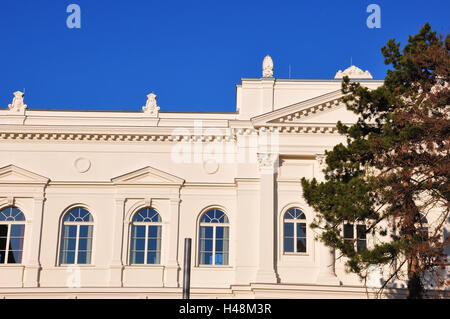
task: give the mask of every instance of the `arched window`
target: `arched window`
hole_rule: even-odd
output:
[[[218,209],[210,209],[201,216],[199,228],[199,265],[228,265],[229,261],[229,221],[227,215],[222,211]]]
[[[284,214],[284,218],[283,222],[284,226],[284,252],[289,253],[306,252],[306,218],[304,213],[300,209],[296,208],[291,208]]]
[[[63,219],[61,243],[60,256],[60,264],[91,264],[92,248],[93,230],[94,222],[91,214],[85,208],[79,207],[74,207],[65,214]]]
[[[0,264],[18,264],[22,263],[23,247],[25,227],[25,216],[18,208],[11,206],[12,207],[7,207],[0,210]]]
[[[161,254],[161,235],[162,221],[160,216],[153,208],[142,208],[134,214],[132,221],[131,233],[130,264],[160,264]]]

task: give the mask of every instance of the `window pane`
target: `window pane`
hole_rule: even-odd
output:
[[[145,255],[144,251],[132,251],[131,254],[131,264],[144,264],[144,259]]]
[[[208,252],[201,252],[200,255],[200,259],[199,263],[202,264],[207,265],[211,265],[212,263],[212,253]]]
[[[159,226],[148,226],[149,228],[148,232],[148,236],[152,238],[161,238],[161,226],[157,225]]]
[[[306,238],[298,238],[297,241],[297,252],[306,252]]]
[[[8,253],[8,259],[7,263],[11,264],[18,263],[20,264],[22,261],[22,251],[11,251],[11,249]]]
[[[306,238],[306,224],[304,223],[297,223],[297,237],[300,238]]]
[[[366,225],[357,225],[357,238],[360,239],[366,239]]]
[[[3,225],[5,224],[1,225],[0,226],[0,237],[7,237],[8,229],[8,225]]]
[[[284,236],[287,237],[293,237],[294,235],[294,223],[286,223],[285,221],[284,226]]]
[[[358,240],[357,243],[357,251],[361,251],[366,249],[366,240]]]
[[[208,238],[212,239],[213,237],[213,227],[207,226],[201,226],[200,229],[200,238]]]
[[[10,238],[9,249],[10,250],[23,250],[23,238]]]
[[[79,236],[85,238],[92,238],[92,234],[93,226],[91,225],[81,225],[80,227],[80,231]]]
[[[90,252],[86,251],[79,251],[78,253],[78,257],[77,264],[89,264],[90,262]]]
[[[63,250],[61,254],[60,263],[63,264],[74,264],[75,262],[75,251],[69,251]]]
[[[145,249],[145,239],[143,238],[133,238],[132,241],[132,250],[139,250],[144,251]]]
[[[292,237],[285,237],[284,240],[284,252],[294,252],[294,238]]]
[[[343,227],[344,234],[344,238],[349,239],[353,239],[354,237],[354,235],[353,224],[344,224],[344,229]]]
[[[137,238],[137,237],[141,238],[145,238],[145,226],[141,225],[137,226],[133,226],[132,236]]]
[[[159,264],[160,262],[160,253],[158,252],[148,252],[147,257],[147,264]]]
[[[79,242],[79,246],[78,248],[79,250],[90,251],[91,249],[92,243],[92,239],[88,238],[80,238]]]
[[[215,264],[218,265],[223,265],[223,254],[221,253],[216,253],[215,256]]]
[[[63,228],[63,236],[66,237],[76,238],[77,228],[77,226],[75,225],[64,225]]]
[[[25,225],[11,225],[11,229],[10,236],[15,237],[24,237]]]

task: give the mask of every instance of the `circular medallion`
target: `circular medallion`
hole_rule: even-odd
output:
[[[219,164],[214,159],[210,159],[203,162],[203,168],[207,174],[213,174],[217,172],[219,168]]]
[[[89,159],[85,158],[79,158],[75,160],[74,165],[76,169],[79,173],[83,173],[87,172],[90,168],[91,167],[91,163]]]

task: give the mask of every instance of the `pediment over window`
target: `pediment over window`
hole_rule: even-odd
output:
[[[121,185],[119,184],[134,185],[181,185],[184,183],[184,179],[178,177],[152,167],[148,166],[114,178],[110,179],[114,184]]]
[[[288,106],[276,110],[250,119],[255,127],[266,126],[278,126],[282,125],[293,126],[304,124],[329,124],[333,125],[340,121],[344,123],[353,123],[357,121],[357,116],[352,112],[346,109],[345,105],[341,100],[343,95],[340,89],[339,90]]]
[[[0,168],[0,184],[47,184],[50,180],[50,179],[16,166],[14,165],[10,165]]]

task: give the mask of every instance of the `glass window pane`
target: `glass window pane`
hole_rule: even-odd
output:
[[[24,237],[25,225],[11,225],[11,229],[10,236],[13,237]]]
[[[158,252],[148,252],[147,257],[147,264],[159,264],[160,262],[160,253]]]
[[[6,254],[5,250],[1,249],[0,250],[0,263],[4,263],[5,261],[5,252]]]
[[[11,249],[8,253],[8,259],[7,263],[9,264],[20,263],[22,262],[22,251],[11,251]]]
[[[63,228],[63,236],[67,238],[67,237],[76,238],[77,230],[77,226],[75,225],[64,225]]]
[[[60,263],[63,264],[74,264],[75,262],[75,252],[73,251],[67,251],[63,250],[61,254],[61,259]]]
[[[0,237],[0,250],[6,250],[6,248],[7,238],[5,237]]]
[[[78,249],[81,250],[90,251],[91,249],[92,243],[92,239],[90,238],[80,238],[79,242],[79,246]],[[70,247],[69,249],[71,249]]]
[[[223,254],[221,253],[216,253],[215,256],[215,264],[218,265],[223,265]]]
[[[353,224],[344,224],[344,229],[343,227],[344,234],[344,238],[349,239],[353,239],[354,237],[354,235]]]
[[[145,238],[145,226],[141,225],[138,226],[134,225],[133,227],[132,236],[137,238],[137,237],[141,238]]]
[[[357,251],[361,251],[366,249],[366,240],[358,240],[357,243]]]
[[[92,238],[92,234],[93,226],[91,225],[81,225],[80,227],[80,231],[79,236],[81,237],[88,238]]]
[[[152,238],[160,238],[161,236],[161,226],[148,226],[149,228],[148,232],[148,236]]]
[[[212,253],[208,252],[201,252],[199,256],[200,256],[200,260],[199,263],[202,264],[207,265],[211,265],[212,263]]]
[[[284,240],[284,252],[294,252],[294,238],[292,237],[285,237]]]
[[[306,239],[304,238],[297,238],[297,252],[306,252]]]
[[[306,224],[304,223],[297,223],[297,237],[300,238],[305,238],[306,236]]]
[[[216,238],[222,239],[224,235],[224,227],[216,227]]]
[[[144,251],[132,251],[131,256],[131,264],[144,264],[144,261],[145,255]]]
[[[223,240],[216,240],[216,245],[215,250],[216,248],[216,253],[218,252],[222,252],[223,250]]]
[[[131,242],[132,242],[132,250],[139,250],[144,251],[145,249],[145,239],[143,238],[133,238]]]
[[[357,238],[360,239],[365,239],[366,237],[366,225],[357,225]]]
[[[4,225],[0,225],[0,237],[7,237],[8,229],[8,225],[2,224]]]
[[[212,239],[213,237],[213,227],[207,226],[201,226],[200,229],[200,238],[208,238]]]
[[[23,250],[23,243],[24,239],[22,238],[10,238],[9,246],[9,250]]]
[[[284,236],[291,237],[295,236],[294,235],[294,223],[290,223],[284,223]]]
[[[148,245],[147,249],[152,251],[156,251],[158,248],[158,242],[159,240],[153,238],[149,238],[148,241]]]

